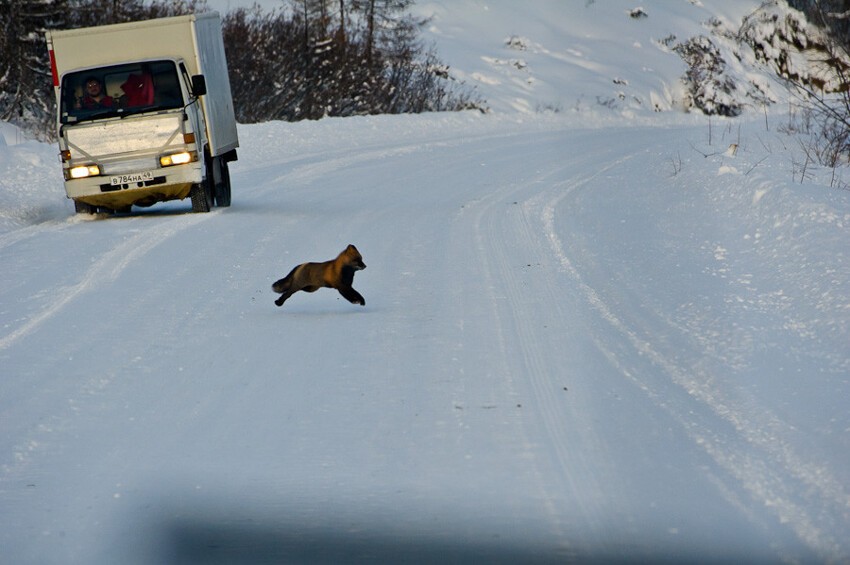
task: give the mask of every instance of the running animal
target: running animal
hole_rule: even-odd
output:
[[[342,296],[352,303],[365,306],[365,299],[352,287],[354,272],[367,268],[360,253],[354,245],[349,246],[334,259],[324,262],[309,262],[298,265],[285,277],[275,282],[272,286],[273,291],[282,294],[275,302],[276,306],[281,306],[293,294],[298,291],[313,292],[323,287],[337,289]]]

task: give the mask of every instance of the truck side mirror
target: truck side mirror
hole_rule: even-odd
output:
[[[192,75],[192,94],[196,97],[202,96],[206,94],[207,90],[204,75]]]

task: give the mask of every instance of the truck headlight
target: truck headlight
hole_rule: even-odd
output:
[[[178,153],[160,156],[160,163],[162,167],[166,167],[174,165],[180,165],[189,163],[195,161],[196,157],[194,152],[185,151]]]
[[[70,178],[75,179],[83,178],[92,176],[96,176],[100,175],[100,168],[96,165],[84,165],[80,166],[77,166],[70,168],[69,173]]]

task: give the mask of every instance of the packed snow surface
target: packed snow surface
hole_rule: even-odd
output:
[[[76,215],[64,194],[56,149],[4,127],[0,152],[0,540],[3,562],[51,564],[366,562],[847,562],[850,557],[850,198],[846,168],[832,171],[807,163],[799,142],[778,130],[786,116],[758,108],[736,121],[595,101],[610,76],[659,101],[673,91],[682,61],[628,33],[686,35],[712,14],[700,2],[643,2],[648,18],[634,20],[623,2],[470,2],[423,2],[455,68],[485,84],[493,112],[367,117],[240,126],[239,161],[232,166],[233,205],[194,215],[187,200],[112,217]],[[359,248],[368,267],[354,277],[366,307],[351,305],[331,289],[296,294],[279,309],[269,285],[300,262],[331,259],[351,242]],[[492,61],[511,56],[510,36],[526,38],[526,69],[550,68],[523,85],[506,76],[524,70]],[[671,73],[654,75],[619,48],[637,42]],[[713,13],[733,21],[758,4],[728,0]]]

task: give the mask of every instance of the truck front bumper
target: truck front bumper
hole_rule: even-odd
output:
[[[203,181],[203,165],[200,161],[191,163],[156,169],[151,180],[112,185],[109,176],[98,176],[64,181],[68,198],[94,206],[115,209],[122,209],[132,205],[147,206],[160,201],[184,199],[189,196],[192,186]]]

